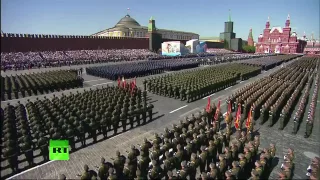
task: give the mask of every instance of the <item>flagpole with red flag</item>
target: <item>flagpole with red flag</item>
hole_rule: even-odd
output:
[[[249,130],[251,122],[251,117],[252,119],[251,115],[252,117],[252,106],[251,106],[249,111],[246,123],[247,130]]]
[[[211,107],[210,103],[211,101],[210,97],[209,96],[208,101],[206,108],[206,111],[209,112]]]
[[[235,119],[234,123],[236,130],[240,131],[238,130],[240,130],[240,126],[241,112],[241,104],[239,104],[238,107]]]
[[[214,119],[215,121],[218,120],[220,111],[220,108],[221,100],[219,100],[217,108],[215,114]]]

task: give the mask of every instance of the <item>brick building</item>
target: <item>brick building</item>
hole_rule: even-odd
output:
[[[316,55],[320,55],[320,41],[315,39],[313,33],[311,35],[310,39],[307,38],[305,33],[304,31],[304,36],[299,39],[301,39],[305,40],[307,43],[303,53],[305,54]]]
[[[256,44],[256,52],[259,53],[287,53],[285,54],[294,53],[302,53],[305,45],[306,45],[306,41],[297,38],[297,33],[291,29],[290,24],[290,16],[288,15],[287,19],[285,22],[285,27],[274,27],[270,28],[270,22],[269,17],[267,21],[262,35],[261,33],[258,38],[258,42]]]
[[[254,44],[252,32],[252,27],[249,32],[248,38],[247,42],[248,46],[254,46]]]

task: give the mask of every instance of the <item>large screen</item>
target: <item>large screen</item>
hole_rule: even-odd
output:
[[[163,42],[162,45],[161,49],[162,51],[162,55],[169,56],[176,56],[181,55],[180,46],[180,42],[178,41],[173,41],[169,42]]]

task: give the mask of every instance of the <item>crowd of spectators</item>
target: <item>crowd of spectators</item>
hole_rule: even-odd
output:
[[[144,60],[150,58],[159,57],[159,55],[150,51],[146,49],[111,49],[109,50],[87,50],[65,51],[54,51],[32,52],[11,52],[7,53],[5,52],[1,52],[1,69],[5,70],[12,69],[24,69],[36,67],[44,67],[61,66],[68,65],[85,64],[101,62],[114,62],[123,61]]]
[[[207,48],[206,52],[208,53],[221,54],[230,54],[237,53],[230,50],[226,49],[212,48]]]

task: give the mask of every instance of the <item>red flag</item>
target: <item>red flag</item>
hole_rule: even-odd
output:
[[[228,106],[227,115],[230,115],[231,111],[231,101],[229,101]]]
[[[121,81],[119,76],[118,79],[118,87],[120,87]]]
[[[251,120],[252,116],[251,118],[252,114],[252,106],[251,106],[249,111],[247,119],[246,124],[247,129],[249,129],[251,122]]]
[[[206,111],[209,112],[211,107],[210,104],[211,101],[209,96],[208,102],[206,107]]]
[[[241,114],[241,103],[240,105],[239,103],[238,108],[236,115],[234,124],[236,129],[237,130],[241,130],[238,128],[240,128],[240,124]]]
[[[215,113],[214,120],[214,121],[218,120],[220,112],[220,106],[221,100],[219,100],[217,108]]]

